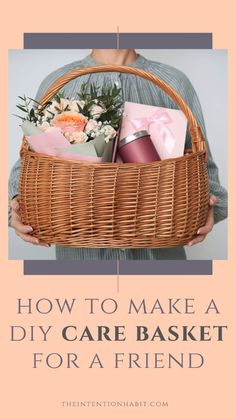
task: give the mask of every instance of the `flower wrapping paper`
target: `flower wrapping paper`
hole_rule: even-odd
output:
[[[172,109],[130,102],[124,102],[124,114],[121,123],[120,136],[120,140],[129,135],[142,130],[147,130],[149,133],[152,141],[161,159],[175,158],[183,156],[186,136],[187,124],[187,119],[182,111],[177,109]],[[116,161],[118,162],[119,156],[118,156]]]
[[[56,156],[62,158],[73,160],[86,161],[94,162],[98,163],[102,161],[102,157],[98,157],[94,146],[92,143],[88,143],[73,145],[69,144],[68,140],[64,136],[58,129],[54,128],[50,128],[48,131],[37,135],[26,136],[28,142],[33,150],[40,153],[52,156]]]

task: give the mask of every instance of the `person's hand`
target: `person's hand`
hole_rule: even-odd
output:
[[[216,205],[217,199],[215,195],[211,195],[209,201],[209,208],[206,224],[197,231],[197,236],[187,244],[190,246],[191,246],[202,242],[206,237],[208,233],[212,231],[214,224],[214,206]]]
[[[28,225],[24,225],[22,222],[19,209],[19,204],[18,197],[16,197],[12,199],[11,204],[11,225],[14,229],[16,234],[22,239],[27,242],[35,245],[39,245],[47,247],[51,245],[40,242],[38,238],[37,238],[32,235],[33,229],[32,227]]]

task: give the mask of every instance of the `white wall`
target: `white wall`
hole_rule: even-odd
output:
[[[227,187],[227,52],[223,50],[136,50],[141,54],[150,59],[169,64],[183,71],[191,80],[200,99],[205,119],[208,137],[214,159],[219,168],[221,184]],[[18,112],[16,106],[18,94],[34,97],[38,87],[43,78],[52,71],[63,65],[82,58],[89,54],[91,50],[10,50],[9,55],[9,171],[14,163],[18,158],[22,135],[19,126],[19,120],[11,114]],[[188,259],[227,259],[227,220],[217,224],[204,242],[191,248],[186,248]],[[26,244],[15,235],[14,231],[10,227],[9,232],[9,259],[55,259],[54,247],[49,249]]]

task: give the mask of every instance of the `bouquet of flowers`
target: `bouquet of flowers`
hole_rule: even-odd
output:
[[[89,86],[85,82],[81,87],[81,91],[77,93],[76,98],[68,99],[63,91],[55,95],[53,99],[42,106],[40,103],[33,99],[25,96],[18,96],[21,102],[15,106],[24,113],[24,116],[15,115],[22,119],[21,127],[28,142],[32,149],[38,152],[65,157],[80,159],[79,157],[83,156],[82,160],[86,160],[85,155],[102,158],[107,145],[115,139],[122,117],[122,102],[119,95],[121,89],[116,86],[103,86],[99,95],[98,88],[93,84]]]

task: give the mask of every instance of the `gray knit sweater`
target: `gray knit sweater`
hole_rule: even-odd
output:
[[[177,106],[168,95],[152,83],[137,76],[124,73],[113,73],[100,73],[82,76],[68,83],[63,89],[68,97],[73,98],[80,89],[81,83],[86,81],[94,83],[99,87],[105,84],[116,84],[120,87],[123,101],[128,101],[171,108],[177,108]],[[185,252],[183,247],[167,249],[100,249],[72,248],[60,246],[56,246],[56,259],[117,259],[121,260],[128,259],[186,259]],[[129,66],[133,67],[137,67],[148,71],[158,76],[180,93],[180,94],[192,110],[206,138],[206,131],[200,103],[196,93],[189,79],[180,71],[168,65],[146,59],[143,55],[138,55],[137,59]],[[208,164],[208,171],[211,193],[217,196],[218,200],[214,210],[215,224],[227,217],[227,192],[220,184],[218,174],[218,169],[212,158],[211,152],[207,141],[209,155]],[[89,55],[82,60],[73,62],[58,69],[46,77],[41,84],[36,95],[37,101],[56,79],[75,68],[91,66],[98,63]],[[9,200],[18,194],[19,177],[20,169],[20,160],[18,160],[12,169],[9,180]],[[186,148],[192,147],[189,132],[187,132],[186,141]]]

